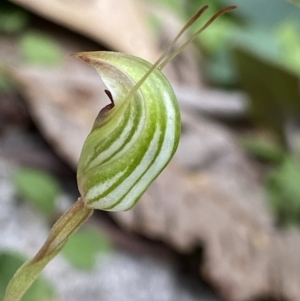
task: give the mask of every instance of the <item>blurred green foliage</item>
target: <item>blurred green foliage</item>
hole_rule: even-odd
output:
[[[61,252],[72,265],[77,268],[82,269],[92,269],[95,265],[97,255],[102,254],[106,254],[112,251],[112,247],[110,241],[105,234],[98,229],[89,227],[84,228],[80,229],[70,237],[68,241],[64,247]]]
[[[295,4],[300,5],[300,0],[286,0],[288,1]]]
[[[275,142],[270,139],[254,137],[248,137],[250,138],[243,139],[242,143],[249,153],[253,156],[265,162],[270,163],[280,164],[284,158],[286,154],[285,150],[284,150],[280,144]]]
[[[0,2],[0,33],[14,35],[19,41],[19,48],[24,60],[30,64],[50,66],[58,66],[62,63],[63,57],[63,53],[58,43],[52,38],[44,32],[36,30],[29,29],[30,21],[30,15],[23,9],[5,0]]]
[[[300,10],[297,10],[293,4],[283,0],[237,0],[233,2],[230,0],[215,0],[211,1],[201,0],[182,1],[174,0],[163,0],[165,1],[152,0],[166,5],[184,21],[191,17],[200,7],[208,4],[209,8],[191,28],[192,33],[214,13],[225,6],[234,4],[239,7],[234,11],[223,16],[199,36],[198,42],[201,47],[207,54],[206,61],[206,74],[211,82],[221,85],[230,86],[238,84],[237,67],[235,60],[234,50],[236,47],[243,48],[266,61],[278,64],[285,68],[294,72],[300,75],[300,65],[299,61],[300,49],[299,39],[300,37]]]
[[[279,222],[284,225],[291,225],[300,224],[300,164],[299,160],[287,155],[281,163],[269,176],[267,180],[267,191],[268,189],[270,203]]]
[[[22,36],[19,41],[20,49],[26,62],[30,64],[35,64],[53,66],[59,66],[62,62],[63,55],[61,49],[55,41],[55,40],[48,36],[44,33],[34,30],[27,30]]]
[[[284,145],[285,143],[285,134],[286,122],[292,117],[300,116],[300,104],[299,81],[299,77],[292,72],[275,64],[271,63],[252,53],[244,48],[235,48],[235,54],[238,67],[238,72],[241,85],[250,97],[252,101],[250,109],[250,118],[254,123],[276,132]]]
[[[281,45],[280,50],[280,54],[282,64],[292,71],[298,74],[299,77],[300,71],[300,24],[294,21],[286,20],[279,26],[276,33],[277,39]]]
[[[6,6],[2,7],[1,5],[0,10],[0,32],[7,34],[13,34],[19,32],[27,26],[29,22],[29,18],[27,13],[23,10],[16,8],[17,7]]]
[[[15,173],[14,180],[15,186],[18,194],[24,199],[30,202],[37,208],[43,212],[48,217],[52,216],[55,210],[55,201],[61,191],[60,185],[58,181],[52,176],[50,174],[40,170],[29,168],[21,168]]]
[[[10,79],[6,75],[1,73],[1,69],[0,71],[0,93],[8,90],[12,87],[13,87],[13,85]]]
[[[5,290],[8,283],[18,268],[25,262],[24,258],[17,254],[13,253],[6,251],[8,252],[1,252],[0,255],[0,301],[4,296]],[[54,290],[50,284],[46,280],[41,277],[39,277],[30,288],[26,293],[22,299],[22,301],[37,301],[49,299],[55,296]]]
[[[300,157],[291,154],[278,143],[267,138],[250,137],[252,138],[243,139],[243,143],[248,152],[253,156],[269,164],[265,185],[270,206],[273,211],[277,221],[281,226],[300,225]]]

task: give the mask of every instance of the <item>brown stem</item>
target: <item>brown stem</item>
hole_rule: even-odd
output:
[[[83,223],[83,222],[87,220],[93,212],[93,210],[84,207],[84,203],[80,197],[57,221],[52,228],[45,243],[32,260],[33,263],[38,261],[48,255],[56,249],[65,244],[69,236],[77,230]]]

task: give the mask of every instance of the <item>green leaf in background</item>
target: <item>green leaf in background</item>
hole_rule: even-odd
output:
[[[229,86],[235,84],[237,81],[237,74],[232,54],[232,50],[226,47],[222,48],[209,56],[208,62],[205,62],[205,74],[209,81],[213,82],[213,83],[218,85]]]
[[[8,283],[16,271],[25,261],[22,257],[16,254],[11,253],[7,252],[1,252],[0,255],[0,301],[4,296],[5,290]],[[38,301],[52,298],[55,295],[52,287],[47,281],[42,278],[38,278],[32,286],[26,293],[22,299],[22,301]]]
[[[240,15],[241,19],[249,25],[254,25],[264,28],[274,29],[284,19],[294,20],[300,24],[300,11],[296,9],[294,5],[285,1],[281,0],[234,0],[236,1],[228,0],[219,0],[225,5],[237,5],[238,8],[236,12]]]
[[[209,80],[217,84],[223,84],[228,85],[237,84],[235,75],[237,67],[233,59],[233,51],[234,47],[242,48],[263,60],[279,64],[281,68],[300,74],[299,60],[300,52],[299,34],[300,30],[300,10],[295,9],[295,6],[283,0],[237,0],[233,3],[238,6],[237,10],[214,23],[214,25],[200,36],[201,44],[210,54],[211,59],[207,62],[207,69]],[[232,4],[231,0],[219,0],[218,3],[222,2],[222,6]]]
[[[278,220],[284,225],[295,224],[299,225],[300,221],[300,166],[299,161],[291,157],[286,157],[286,158],[276,171],[270,174],[267,183],[267,189],[269,193],[269,197],[270,203],[276,215]]]
[[[286,67],[300,75],[300,24],[289,20],[287,20],[280,24],[276,30],[276,37],[280,45],[280,51],[279,58],[280,62],[284,64]]]
[[[287,0],[287,1],[297,5],[300,5],[300,0]]]
[[[91,269],[94,267],[97,255],[110,252],[112,249],[111,244],[107,237],[98,229],[92,228],[84,228],[79,230],[71,236],[61,252],[71,263],[75,267],[82,269]]]
[[[151,0],[151,2],[158,3],[160,5],[165,6],[169,8],[175,12],[179,14],[183,13],[182,12],[182,3],[180,1],[176,0]],[[150,0],[146,0],[148,1]]]
[[[57,43],[53,39],[41,32],[30,30],[25,33],[21,38],[19,42],[20,48],[24,58],[29,64],[38,64],[52,66],[56,66],[62,63],[63,54],[61,49]]]
[[[30,202],[48,216],[50,216],[54,213],[55,207],[55,201],[61,190],[60,186],[58,182],[54,177],[47,173],[40,170],[27,168],[20,168],[16,173],[14,179],[15,186],[17,191],[20,196]]]
[[[269,139],[256,137],[244,139],[243,144],[248,152],[252,155],[261,160],[272,163],[280,163],[283,159],[285,155],[285,151],[284,150],[279,144],[274,142]]]
[[[234,35],[238,28],[237,24],[230,19],[226,18],[221,18],[223,19],[218,20],[210,27],[206,30],[198,37],[198,41],[200,41],[202,47],[207,51],[211,53],[222,50],[225,48],[228,48],[229,45],[227,45],[230,38]],[[195,27],[195,31],[196,29],[197,27]],[[198,26],[199,29],[199,24]]]
[[[10,89],[10,88],[14,86],[13,85],[10,79],[6,76],[2,74],[1,73],[1,69],[0,71],[0,93],[4,91],[6,91]]]
[[[285,124],[289,117],[290,116],[295,117],[300,116],[300,105],[299,82],[299,77],[277,65],[261,59],[257,57],[250,52],[242,48],[237,48],[235,51],[239,77],[243,88],[247,92],[251,99],[251,114],[252,120],[260,125],[266,126],[277,133],[284,143],[284,138]]]
[[[4,9],[0,9],[0,21],[1,19],[0,26],[0,32],[2,32],[7,34],[11,34],[19,32],[27,26],[29,22],[29,18],[27,13],[16,8],[2,8]]]
[[[300,75],[300,24],[289,20],[285,21],[283,20],[273,29],[255,25],[248,28],[240,28],[231,39],[234,47],[242,48],[264,61],[276,64],[281,68],[289,70]]]
[[[237,33],[232,37],[233,48],[237,47],[246,50],[247,52],[251,52],[252,55],[267,61],[272,62],[276,62],[280,56],[280,44],[278,40],[275,35],[275,32],[266,27],[264,27],[255,25],[248,28],[241,29],[235,32]]]

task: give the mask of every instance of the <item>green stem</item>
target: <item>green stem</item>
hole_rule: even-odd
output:
[[[81,198],[79,198],[57,221],[52,228],[46,241],[42,247],[34,257],[34,258],[28,261],[19,268],[8,284],[3,301],[19,301],[39,275],[43,269],[59,252],[65,244],[70,236],[92,215],[93,209],[86,208]]]

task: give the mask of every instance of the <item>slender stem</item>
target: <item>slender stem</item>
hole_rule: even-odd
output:
[[[38,276],[43,269],[59,252],[65,244],[70,236],[92,215],[94,209],[86,208],[81,198],[79,198],[58,220],[53,226],[45,243],[34,257],[34,258],[28,261],[19,268],[8,284],[3,301],[19,301]]]

